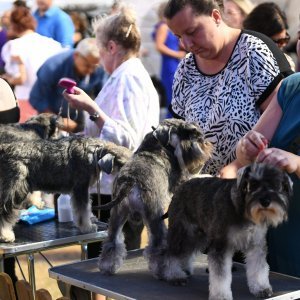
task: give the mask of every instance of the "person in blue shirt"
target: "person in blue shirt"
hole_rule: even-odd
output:
[[[300,192],[300,120],[299,114],[300,104],[300,73],[298,72],[284,79],[278,92],[276,103],[262,115],[256,126],[242,138],[237,147],[237,156],[240,162],[244,165],[254,161],[271,164],[283,169],[290,173],[293,184],[293,196],[290,200],[288,214],[288,220],[277,227],[269,229],[268,234],[268,261],[271,271],[278,272],[293,276],[300,277],[300,240],[299,236],[300,222],[300,204],[299,200]]]
[[[56,6],[52,5],[53,0],[36,0],[37,8],[33,15],[37,21],[37,25],[36,32],[42,35],[52,38],[57,41],[61,43],[63,47],[73,48],[73,38],[75,30],[73,22],[70,16],[60,8]]]
[[[68,77],[75,81],[79,87],[92,97],[95,97],[99,92],[108,76],[100,65],[100,54],[94,38],[86,38],[79,43],[75,49],[68,50],[51,57],[41,66],[37,73],[37,79],[31,91],[29,99],[30,103],[39,113],[48,112],[59,114],[59,112],[64,119],[65,130],[71,132],[78,132],[83,130],[84,126],[84,112],[69,107],[67,102],[62,95],[64,88],[58,86],[59,80],[63,77]]]
[[[293,196],[289,203],[288,220],[277,227],[268,231],[268,261],[271,271],[278,272],[293,276],[300,277],[300,240],[299,236],[300,222],[300,203],[299,199],[300,193],[300,119],[299,115],[300,105],[300,71],[289,76],[283,80],[278,92],[274,97],[276,98],[266,110],[252,130],[247,133],[239,142],[236,150],[238,160],[244,165],[254,161],[271,164],[281,168],[289,173],[293,182]],[[297,47],[297,54],[300,59],[300,27],[299,25]]]

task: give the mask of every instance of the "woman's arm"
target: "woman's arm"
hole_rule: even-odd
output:
[[[218,175],[218,177],[225,178],[236,178],[237,173],[238,169],[242,167],[241,163],[236,159],[237,160],[235,160],[221,169]]]
[[[167,38],[169,28],[168,27],[165,23],[162,23],[158,28],[156,34],[155,42],[157,51],[158,51],[162,54],[179,59],[183,58],[185,56],[186,52],[184,51],[176,51],[171,49],[165,45],[165,42]]]
[[[13,86],[16,85],[20,85],[24,84],[27,78],[27,75],[25,66],[22,60],[19,56],[11,56],[11,62],[17,65],[18,71],[18,73],[15,77],[14,74],[7,74],[7,73],[2,75],[2,79],[3,77],[9,84]]]
[[[272,94],[272,98],[269,104],[262,114],[258,121],[251,131],[248,132],[238,143],[236,149],[236,153],[238,161],[243,165],[245,165],[255,160],[259,152],[266,147],[268,143],[272,138],[279,123],[282,116],[282,110],[278,102],[277,95],[278,88],[276,92]]]

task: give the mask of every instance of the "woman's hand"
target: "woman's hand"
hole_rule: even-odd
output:
[[[286,171],[289,173],[296,173],[299,178],[300,176],[300,157],[292,153],[276,148],[269,148],[262,150],[258,155],[256,161],[261,163],[265,163],[273,165]]]
[[[251,129],[238,143],[236,152],[239,162],[243,165],[245,165],[250,163],[254,161],[259,153],[261,151],[266,148],[268,144],[268,140],[260,133],[256,131],[252,130]]]
[[[83,110],[87,112],[91,115],[98,114],[99,117],[94,122],[98,127],[101,131],[103,127],[105,122],[105,121],[108,117],[101,109],[94,100],[93,100],[81,89],[77,87],[73,87],[74,91],[74,93],[73,94],[67,93],[66,89],[63,91],[63,95],[66,100],[70,105],[72,108]]]
[[[63,91],[63,95],[65,99],[70,105],[72,108],[86,111],[90,114],[94,114],[94,113],[99,111],[100,109],[96,103],[81,89],[77,87],[74,87],[74,94],[67,93],[66,89]]]

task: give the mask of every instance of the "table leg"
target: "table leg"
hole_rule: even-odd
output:
[[[2,254],[0,257],[0,272],[4,272],[4,258]]]
[[[35,280],[34,260],[34,255],[35,254],[31,253],[27,255],[28,270],[29,278],[29,282],[32,288],[33,296],[33,300],[35,300],[35,293],[36,289]]]
[[[85,260],[88,259],[87,247],[87,243],[82,243],[81,246],[81,260]]]
[[[86,243],[81,243],[81,260],[85,260],[88,259],[87,246],[89,245]],[[94,299],[93,294],[91,291],[90,295],[90,299],[92,300]]]

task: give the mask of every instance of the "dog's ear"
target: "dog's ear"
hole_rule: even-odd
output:
[[[106,153],[102,158],[98,160],[98,164],[101,170],[108,174],[110,174],[112,173],[114,168],[114,164],[115,156],[109,153]]]
[[[172,127],[160,124],[155,130],[154,128],[153,135],[162,145],[167,146],[170,142],[171,137],[171,133]]]
[[[283,181],[282,185],[283,191],[288,195],[286,196],[291,197],[293,194],[293,182],[289,175],[285,172]]]
[[[237,187],[240,192],[244,193],[246,188],[247,188],[248,179],[250,170],[251,170],[251,165],[249,165],[244,167],[243,167],[238,170],[237,173]]]

